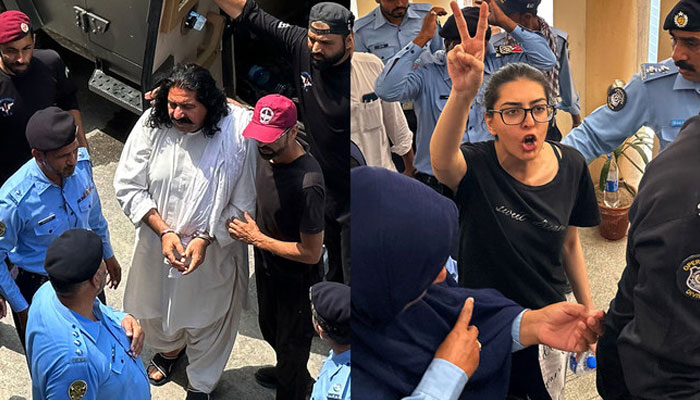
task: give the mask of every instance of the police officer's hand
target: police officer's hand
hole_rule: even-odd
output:
[[[107,282],[107,286],[115,290],[119,285],[121,281],[121,267],[118,261],[114,255],[112,257],[104,260],[108,273],[109,278]]]
[[[165,233],[161,238],[162,248],[162,253],[167,259],[170,264],[181,272],[185,270],[185,250],[177,233],[173,232]]]
[[[160,89],[161,88],[157,87],[156,88],[144,94],[144,100],[149,101],[151,106],[155,105],[155,99]]]
[[[413,42],[420,47],[424,46],[430,41],[431,41],[435,33],[437,26],[437,20],[438,16],[443,16],[448,14],[445,9],[441,7],[432,7],[429,13],[423,18],[422,26],[420,31],[416,37]]]
[[[571,114],[572,122],[572,128],[574,128],[580,125],[581,125],[582,121],[580,114]]]
[[[195,237],[189,242],[185,251],[185,259],[190,260],[188,264],[185,265],[186,269],[184,270],[183,275],[187,275],[191,273],[199,267],[205,259],[206,251],[207,248],[210,243],[207,239]]]
[[[455,1],[451,1],[450,6],[454,14],[457,27],[462,41],[447,53],[447,59],[448,72],[452,82],[452,92],[460,96],[476,96],[483,79],[485,48],[484,38],[488,23],[487,24],[488,6],[485,2],[481,4],[480,16],[475,37],[470,36],[464,16]]]
[[[0,297],[0,319],[4,318],[7,314],[7,307],[5,299],[1,296]]]
[[[470,378],[478,366],[480,359],[481,344],[478,340],[478,328],[469,324],[472,314],[474,303],[474,299],[470,297],[466,300],[462,310],[452,330],[447,336],[441,344],[435,354],[435,358],[443,359],[462,369]]]
[[[254,219],[246,212],[244,214],[245,221],[233,218],[228,224],[228,230],[232,238],[255,246],[260,241],[262,234]]]
[[[126,315],[123,319],[121,324],[124,329],[126,334],[130,339],[131,343],[130,348],[130,353],[132,357],[138,357],[141,353],[144,344],[145,338],[145,334],[142,329],[138,321],[131,315]]]
[[[498,2],[494,0],[476,0],[474,5],[479,5],[483,2],[488,3],[490,12],[489,16],[488,21],[491,25],[494,25],[502,28],[511,33],[518,25],[504,13],[498,4]]]

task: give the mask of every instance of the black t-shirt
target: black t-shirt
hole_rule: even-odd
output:
[[[311,148],[311,152],[320,164],[325,180],[327,191],[327,206],[329,215],[337,217],[349,211],[350,121],[350,59],[337,66],[322,70],[313,65],[307,43],[307,29],[287,24],[262,10],[254,0],[248,0],[236,22],[243,24],[264,38],[276,42],[289,57],[294,71],[296,92],[300,100],[302,117]]]
[[[562,248],[568,226],[593,226],[599,224],[600,218],[592,182],[584,158],[573,148],[553,142],[547,142],[561,150],[558,173],[550,182],[541,186],[528,186],[518,181],[506,172],[498,162],[493,141],[464,144],[461,149],[468,165],[467,172],[457,188],[456,199],[460,212],[459,280],[462,286],[472,288],[494,288],[524,307],[539,308],[564,299],[566,280],[562,262]]]
[[[77,89],[67,76],[67,70],[63,62],[55,51],[35,49],[27,73],[20,76],[9,75],[0,70],[0,134],[3,138],[0,148],[0,185],[31,157],[31,150],[26,139],[25,132],[26,125],[31,116],[37,111],[50,106],[57,106],[64,110],[79,109],[76,94]]]
[[[324,179],[319,164],[310,153],[306,153],[289,164],[277,164],[258,158],[256,183],[257,199],[257,222],[262,233],[275,239],[290,242],[301,242],[300,233],[309,234],[315,234],[324,231],[324,216],[325,196]],[[265,266],[277,275],[298,272],[307,272],[311,266],[283,258],[262,250]]]

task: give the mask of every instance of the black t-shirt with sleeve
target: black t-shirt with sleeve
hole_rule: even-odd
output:
[[[35,49],[28,70],[22,75],[9,75],[0,70],[0,134],[3,138],[0,148],[0,185],[32,156],[25,134],[26,125],[32,115],[37,111],[50,106],[57,106],[64,110],[78,109],[77,88],[67,76],[67,70],[59,55],[54,50],[47,50]]]
[[[289,164],[277,164],[258,158],[256,185],[257,195],[257,222],[262,233],[277,240],[292,242],[301,242],[301,234],[315,234],[324,231],[324,208],[325,196],[324,179],[319,164],[311,154],[306,153]],[[266,251],[261,251],[265,265],[276,276],[308,271],[312,266],[283,258]]]
[[[337,217],[349,211],[350,121],[350,59],[337,66],[322,70],[313,65],[307,42],[307,29],[287,24],[262,10],[254,0],[248,0],[241,14],[235,21],[250,29],[263,38],[275,42],[289,58],[295,77],[295,88],[300,101],[302,117],[312,153],[320,165],[324,175],[327,192],[327,204],[329,215]]]
[[[520,182],[507,173],[498,162],[493,141],[475,143],[465,143],[461,149],[468,165],[467,172],[457,188],[456,200],[460,213],[459,279],[461,286],[472,288],[495,288],[507,297],[528,308],[539,308],[565,299],[566,280],[562,260],[562,248],[568,226],[594,226],[601,222],[592,183],[584,158],[573,148],[553,142],[546,142],[558,149],[559,170],[551,181],[541,186],[529,186]]]

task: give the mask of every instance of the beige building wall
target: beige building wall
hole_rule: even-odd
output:
[[[666,16],[671,10],[678,2],[678,0],[660,0],[660,15],[658,40],[658,62],[671,57],[672,49],[670,37],[669,33],[663,30],[663,23]]]

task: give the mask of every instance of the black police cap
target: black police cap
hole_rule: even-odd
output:
[[[29,120],[26,127],[26,138],[31,148],[43,151],[51,151],[59,149],[72,143],[75,139],[77,130],[75,125],[73,116],[69,113],[57,107],[53,106],[36,112]]]
[[[314,285],[310,288],[310,292],[311,302],[318,316],[329,325],[335,327],[349,327],[351,312],[351,296],[350,287],[346,285],[334,282],[321,282]]]
[[[700,1],[696,0],[681,0],[670,12],[666,18],[663,27],[664,30],[670,30],[672,29],[685,31],[696,32],[700,31]]]
[[[522,14],[526,13],[537,14],[537,9],[541,1],[542,0],[497,0],[496,3],[506,15],[510,15],[515,13]]]
[[[466,7],[461,10],[467,24],[469,34],[473,37],[476,35],[477,28],[479,19],[480,9],[479,7]],[[461,39],[455,20],[454,15],[451,15],[446,21],[440,30],[438,35],[448,40],[459,40]],[[489,40],[491,36],[491,28],[488,26],[484,39]]]
[[[348,9],[337,3],[329,2],[322,2],[313,6],[310,11],[309,18],[309,29],[316,34],[338,34],[345,35],[349,34],[352,30],[354,22],[354,16]],[[321,22],[326,24],[330,27],[327,29],[317,29],[312,26],[312,22]]]
[[[66,284],[80,283],[89,280],[94,276],[100,265],[103,257],[103,246],[100,236],[94,232],[84,229],[71,229],[64,232],[51,243],[46,252],[44,267],[50,279]]]

